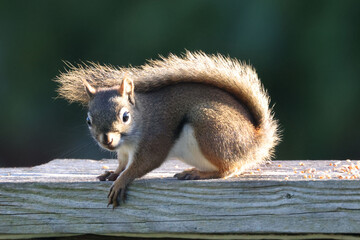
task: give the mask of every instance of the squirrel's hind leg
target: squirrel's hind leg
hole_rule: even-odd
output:
[[[255,126],[252,122],[250,115],[245,108],[238,103],[227,103],[216,102],[211,107],[199,105],[195,108],[195,114],[189,114],[189,118],[194,131],[194,136],[202,154],[211,164],[217,168],[216,171],[210,170],[203,171],[201,168],[186,171],[176,176],[180,179],[194,179],[221,178],[239,174],[256,163],[258,159],[253,159],[251,153],[257,143]]]
[[[194,130],[191,124],[185,124],[182,129],[180,135],[176,141],[169,154],[168,158],[175,158],[179,159],[188,164],[196,168],[186,170],[182,172],[175,175],[175,177],[181,180],[194,180],[216,178],[220,178],[221,175],[217,167],[210,162],[202,153],[199,146],[197,141],[194,135]]]

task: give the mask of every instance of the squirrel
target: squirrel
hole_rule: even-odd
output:
[[[127,187],[134,180],[157,168],[169,158],[177,158],[194,167],[174,175],[181,180],[189,180],[221,178],[237,175],[259,163],[270,160],[280,139],[277,121],[270,107],[270,98],[252,67],[237,60],[219,55],[207,55],[202,52],[187,52],[181,56],[170,55],[166,58],[162,57],[158,60],[151,60],[141,67],[118,68],[111,66],[92,63],[75,66],[68,63],[69,69],[54,80],[59,84],[58,94],[70,102],[77,102],[89,107],[86,121],[93,137],[102,148],[117,152],[119,164],[115,172],[106,172],[98,179],[114,181],[108,195],[108,205],[116,207],[125,200]]]

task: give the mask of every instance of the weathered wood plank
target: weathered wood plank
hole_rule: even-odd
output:
[[[172,178],[173,174],[182,170],[188,166],[176,161],[172,161],[142,179],[135,181],[129,189],[127,203],[117,209],[107,208],[106,196],[111,183],[96,181],[96,176],[103,171],[103,165],[113,170],[117,164],[115,160],[94,161],[90,160],[55,160],[47,164],[31,168],[22,168],[0,169],[0,238],[16,238],[20,236],[55,236],[83,234],[113,235],[120,236],[161,236],[204,237],[225,238],[223,234],[237,238],[250,234],[254,237],[266,234],[274,234],[278,237],[282,234],[321,234],[316,236],[337,237],[329,234],[360,234],[360,186],[357,180],[346,180],[347,176],[357,176],[357,161],[303,161],[303,165],[296,161],[277,161],[260,167],[260,172],[255,169],[239,177],[217,180],[191,181],[179,181]],[[338,162],[335,167],[329,165]]]
[[[360,176],[358,168],[360,167],[360,161],[337,161],[339,160],[323,161],[274,161],[270,164],[265,164],[247,172],[239,176],[227,179],[227,181],[260,180],[294,180],[298,181],[307,180],[339,180],[349,178],[356,175],[358,180]],[[97,181],[96,178],[105,168],[111,170],[116,169],[117,164],[117,160],[97,160],[65,159],[56,159],[46,164],[29,168],[0,168],[0,183],[9,182],[90,182]],[[160,178],[170,178],[176,173],[190,167],[178,160],[173,160],[162,164],[164,165],[143,177],[147,179]],[[353,164],[353,174],[349,174],[349,170],[345,172],[341,170],[345,167],[349,168]]]

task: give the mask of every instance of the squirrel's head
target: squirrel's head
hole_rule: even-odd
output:
[[[97,89],[93,87],[85,80],[84,83],[86,91],[90,98],[88,115],[86,119],[89,129],[92,135],[97,141],[101,147],[111,151],[117,150],[127,138],[129,138],[133,129],[133,124],[134,94],[134,84],[132,80],[125,78],[120,86],[121,87],[105,88],[101,88]]]

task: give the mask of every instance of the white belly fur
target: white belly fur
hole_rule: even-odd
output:
[[[200,150],[198,143],[195,137],[193,128],[190,124],[186,124],[183,128],[178,139],[175,143],[170,152],[167,159],[176,158],[196,168],[201,171],[217,171],[218,169],[217,167],[207,160]]]

